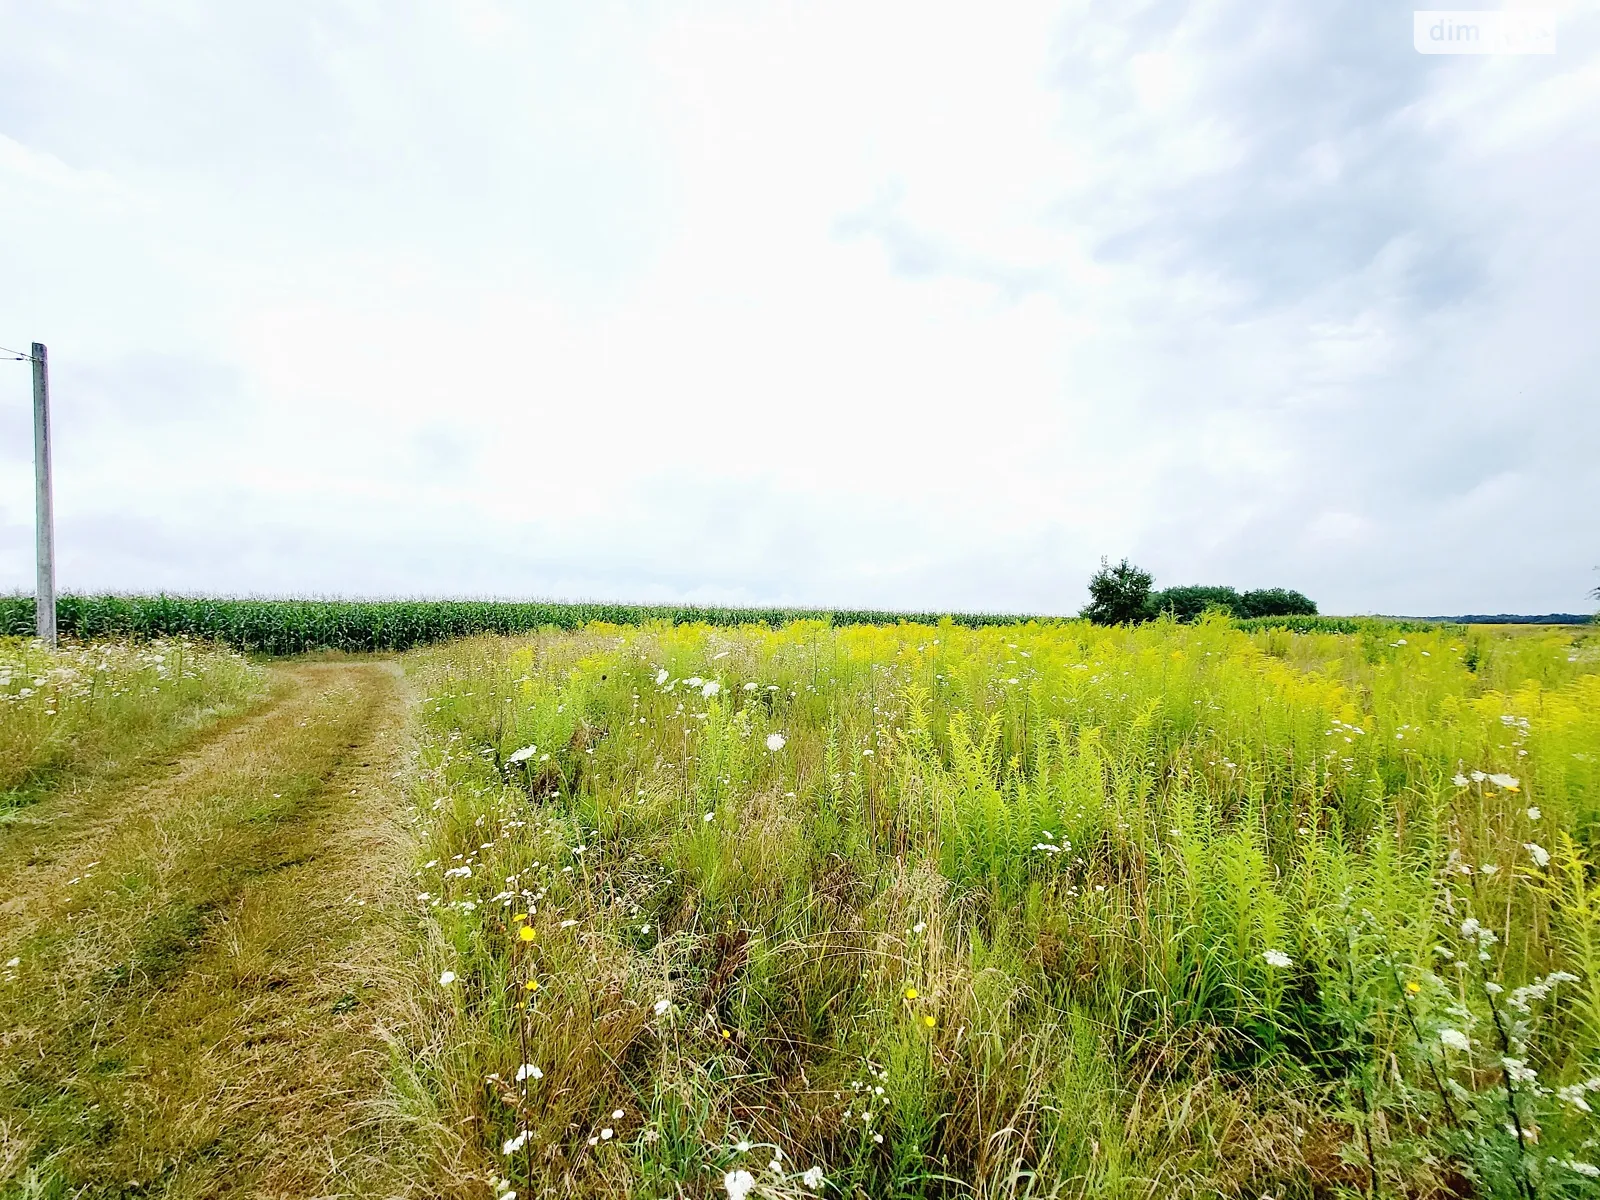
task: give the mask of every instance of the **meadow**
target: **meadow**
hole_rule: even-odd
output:
[[[571,605],[536,629],[443,640],[453,627],[535,619],[544,608],[98,600],[87,612],[119,635],[49,650],[14,636],[0,650],[0,1197],[286,1194],[481,1197],[1051,1197],[1600,1196],[1600,640],[1590,628],[1468,628],[1329,616],[1102,628],[1080,621],[802,619],[780,613],[624,609],[609,623]],[[234,646],[351,648],[388,638],[414,647],[398,658],[331,654],[279,663],[179,634],[208,620]]]
[[[29,639],[0,637],[0,823],[46,793],[82,775],[109,773],[180,742],[221,717],[241,710],[261,696],[262,672],[236,652],[179,638],[144,641],[110,640],[70,646],[52,653]]]
[[[410,653],[404,663],[420,698],[415,788],[425,1021],[396,1067],[395,1096],[444,1194],[632,1196],[1575,1196],[1600,1194],[1600,907],[1594,869],[1600,806],[1600,646],[1584,631],[1417,630],[1368,621],[1343,634],[1206,621],[1106,629],[1082,623],[605,627],[456,642]]]

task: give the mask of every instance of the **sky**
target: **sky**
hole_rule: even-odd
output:
[[[50,346],[59,575],[62,589],[283,595],[496,596],[1074,613],[1100,557],[1130,558],[1167,584],[1297,587],[1331,613],[1587,612],[1600,577],[1600,222],[1600,5],[1562,7],[1554,55],[1419,55],[1409,6],[1368,2],[1029,3],[409,3],[402,0],[134,0],[113,4],[0,0],[0,346]],[[0,590],[32,590],[34,537],[29,365],[0,361]]]

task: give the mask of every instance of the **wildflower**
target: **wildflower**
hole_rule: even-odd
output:
[[[1548,866],[1550,859],[1550,854],[1546,849],[1535,843],[1524,843],[1524,848],[1528,851],[1536,866],[1542,869]]]
[[[1538,822],[1542,816],[1541,809],[1537,806],[1532,806],[1527,809],[1527,816],[1530,821]]]
[[[538,990],[540,985],[536,979],[530,979],[525,982],[524,987],[525,990],[530,991]]]
[[[611,1114],[613,1120],[619,1120],[623,1118],[624,1114],[624,1110],[618,1109]]]
[[[1592,1109],[1584,1097],[1585,1088],[1580,1084],[1568,1085],[1556,1089],[1556,1094],[1559,1099],[1585,1113],[1592,1113]]]
[[[529,1131],[523,1130],[512,1138],[507,1140],[503,1146],[503,1154],[508,1157],[514,1154],[526,1144],[529,1136]]]
[[[532,757],[537,751],[536,745],[530,744],[510,754],[506,760],[507,764],[523,762]]]
[[[1406,981],[1405,988],[1406,992],[1410,994],[1416,994],[1420,992],[1422,986],[1416,980]]]
[[[881,1133],[873,1135],[873,1141],[877,1144],[882,1144],[884,1140],[883,1135]]]
[[[800,1178],[803,1184],[811,1190],[818,1190],[824,1183],[824,1175],[821,1166],[814,1166],[803,1172]]]
[[[766,745],[768,750],[775,753],[782,750],[786,744],[786,737],[781,733],[775,732],[769,734],[766,739]]]
[[[1263,957],[1267,964],[1275,968],[1286,969],[1292,965],[1292,961],[1289,956],[1281,951],[1274,949],[1263,952]]]
[[[913,1001],[917,999],[919,994],[916,988],[907,986],[904,990],[904,998],[908,1001]]]
[[[1507,1056],[1502,1059],[1502,1064],[1509,1079],[1516,1083],[1530,1083],[1537,1080],[1537,1072],[1532,1068],[1528,1067],[1523,1060]]]
[[[931,1014],[923,1016],[923,1024],[930,1029],[936,1027],[936,1018]]]
[[[502,1193],[501,1193],[497,1200],[516,1200],[517,1196],[517,1192],[514,1190],[508,1190]]]
[[[1470,1050],[1470,1041],[1464,1033],[1452,1028],[1442,1028],[1439,1033],[1440,1043],[1449,1048],[1464,1051]]]
[[[655,1015],[660,1016],[664,1015],[670,1009],[670,1000],[663,998],[657,1001],[653,1006]]]
[[[746,1139],[741,1139],[735,1145],[736,1151],[740,1153],[748,1153],[752,1147],[752,1143]]]
[[[569,928],[578,924],[578,921],[574,919],[565,919],[560,924],[560,928],[563,929]]]
[[[515,1074],[516,1081],[521,1082],[528,1079],[538,1080],[543,1078],[543,1071],[534,1064],[524,1063],[518,1069]]]
[[[1489,781],[1504,789],[1511,791],[1519,791],[1519,780],[1509,774],[1497,773],[1488,775]]]
[[[1588,1178],[1600,1178],[1600,1167],[1583,1161],[1568,1158],[1559,1162],[1573,1172]]]
[[[456,981],[457,977],[456,973],[450,970],[445,970],[441,972],[438,981],[440,986],[448,986],[452,984]]]
[[[927,927],[926,922],[920,922],[920,921],[913,926],[912,931],[913,934],[919,935],[925,932]]]
[[[714,820],[715,815],[714,811],[705,813],[702,821],[708,823]]]
[[[601,1130],[600,1137],[602,1141],[610,1140],[614,1135],[614,1131],[611,1127],[606,1127]]]
[[[655,679],[655,683],[659,686],[665,684],[669,677],[669,673],[665,668],[658,670]]]
[[[755,1186],[756,1182],[754,1176],[749,1172],[742,1169],[726,1173],[723,1183],[729,1200],[745,1200]]]
[[[721,684],[716,681],[707,681],[702,688],[702,696],[708,699],[717,695],[721,688]]]
[[[20,957],[14,956],[5,962],[5,968],[17,968],[20,964]]]
[[[523,925],[519,931],[519,937],[521,941],[528,942],[534,940],[536,934],[531,926]]]

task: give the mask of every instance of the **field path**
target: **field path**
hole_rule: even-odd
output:
[[[410,922],[404,896],[411,851],[400,784],[409,737],[407,691],[397,663],[364,661],[274,664],[270,700],[137,775],[108,781],[39,804],[27,823],[0,830],[0,963],[0,1017],[0,1196],[381,1196],[406,1194],[407,1148],[383,1086],[391,1057],[386,1032],[403,1024]]]

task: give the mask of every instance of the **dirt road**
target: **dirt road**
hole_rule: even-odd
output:
[[[391,1056],[386,1033],[405,1024],[406,874],[411,855],[400,785],[407,739],[406,685],[392,661],[277,664],[270,701],[143,773],[42,802],[25,825],[0,831],[0,963],[0,1020],[0,1196],[377,1196],[409,1194],[404,1115],[385,1083]]]

